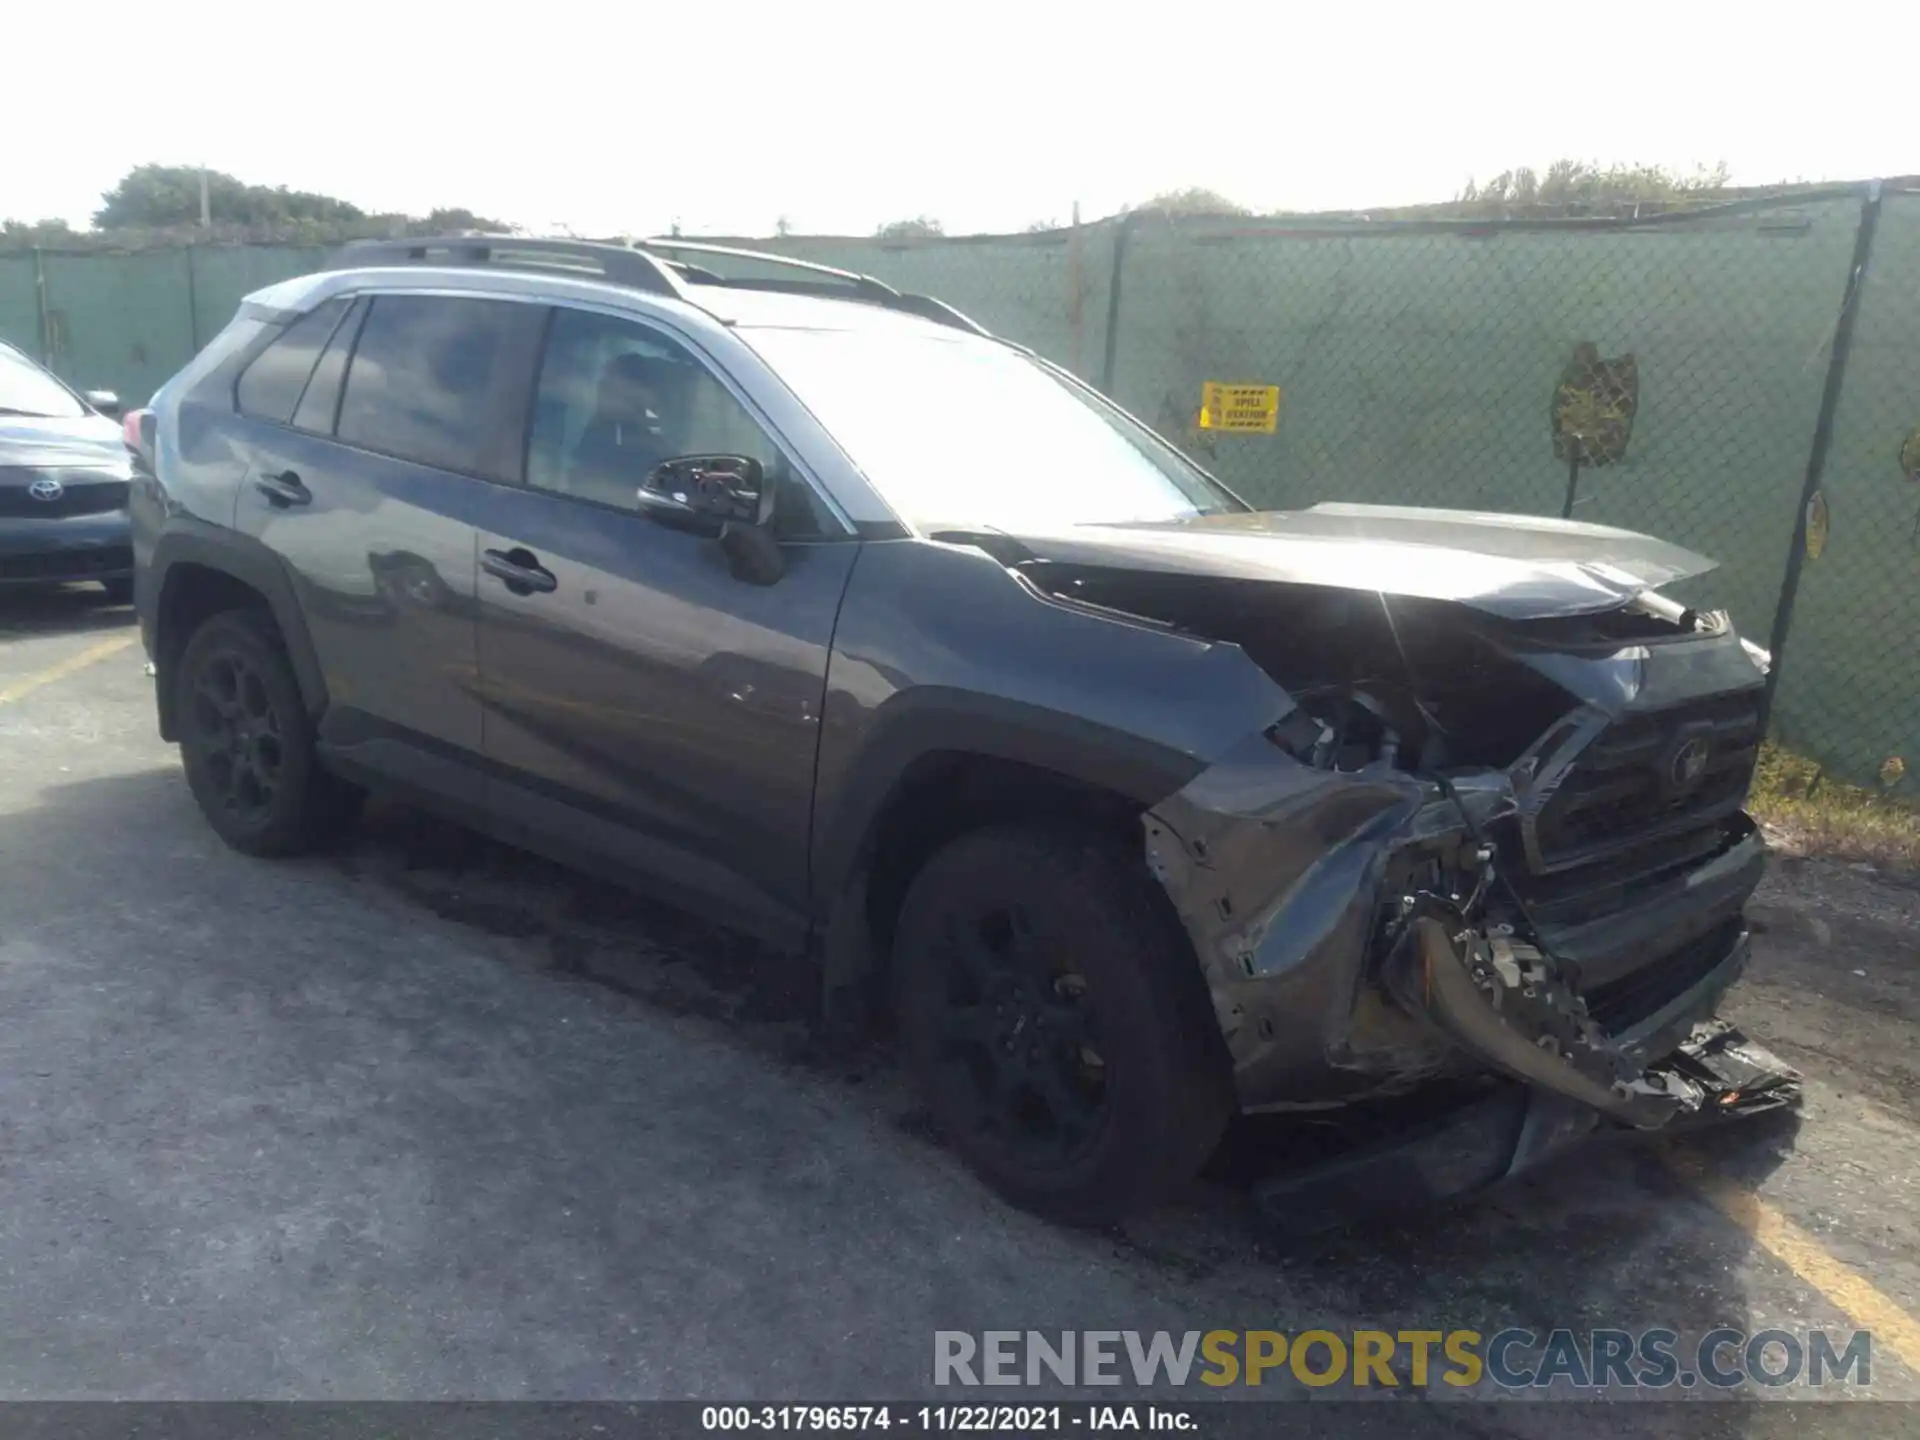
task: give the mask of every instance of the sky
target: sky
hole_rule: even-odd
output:
[[[960,0],[921,6],[829,0],[496,4],[172,0],[161,6],[102,0],[77,8],[17,0],[6,22],[8,143],[0,148],[0,217],[88,222],[101,194],[135,163],[206,165],[246,180],[332,194],[374,211],[463,207],[541,232],[768,234],[782,218],[798,233],[866,234],[891,219],[931,215],[952,235],[1100,216],[1169,189],[1203,185],[1257,210],[1351,208],[1447,199],[1469,179],[1561,157],[1691,167],[1725,160],[1737,184],[1920,173],[1920,135],[1905,67],[1920,41],[1920,7],[1909,0],[1767,7],[1710,0],[1345,5]]]

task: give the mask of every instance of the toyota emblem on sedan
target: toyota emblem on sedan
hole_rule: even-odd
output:
[[[31,483],[28,489],[29,495],[36,501],[51,502],[60,498],[64,492],[65,487],[57,478],[45,477]]]

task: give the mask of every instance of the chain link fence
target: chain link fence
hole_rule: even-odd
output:
[[[1829,442],[1807,489],[1800,515],[1799,571],[1787,581],[1791,604],[1774,634],[1786,660],[1773,711],[1774,729],[1783,742],[1838,775],[1915,803],[1920,800],[1920,722],[1920,189],[1896,189],[1863,207],[1868,228],[1853,323],[1832,369],[1835,393]]]
[[[1806,191],[1645,218],[1484,221],[1177,220],[1153,214],[1025,235],[901,240],[805,237],[739,242],[865,273],[939,298],[1085,377],[1183,446],[1256,505],[1281,508],[1339,499],[1560,515],[1651,532],[1716,557],[1722,569],[1679,590],[1680,598],[1728,608],[1743,631],[1779,652],[1772,719],[1778,739],[1841,777],[1897,796],[1915,793],[1920,734],[1920,190],[1861,185]],[[0,332],[76,383],[144,399],[225,322],[244,293],[318,265],[325,251],[303,246],[225,246],[119,254],[0,254]],[[1224,433],[1201,425],[1201,390],[1209,381],[1279,387],[1278,419],[1271,433]]]

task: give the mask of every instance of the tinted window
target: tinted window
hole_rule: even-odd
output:
[[[243,414],[283,424],[289,421],[319,357],[349,304],[345,298],[334,298],[297,320],[252,361],[240,378],[237,391],[238,406]]]
[[[355,338],[368,310],[369,302],[363,298],[356,303],[352,312],[337,328],[314,369],[294,414],[293,423],[296,428],[322,434],[331,434],[338,414],[342,385]]]
[[[527,457],[527,481],[530,486],[625,509],[637,509],[636,495],[648,471],[665,459],[694,454],[741,454],[759,460],[769,475],[784,479],[785,461],[779,448],[724,384],[678,341],[648,327],[591,312],[556,309],[538,384]],[[811,492],[797,479],[781,485],[780,529],[787,535],[818,533],[811,521]]]
[[[341,440],[435,467],[498,480],[519,478],[522,430],[534,354],[546,312],[541,307],[502,301],[418,296],[382,296],[373,300],[348,367],[337,432]]]

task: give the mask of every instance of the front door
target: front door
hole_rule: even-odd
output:
[[[813,775],[832,628],[859,545],[850,537],[828,537],[806,481],[736,393],[696,354],[671,335],[622,317],[565,308],[554,310],[529,433],[525,485],[491,507],[480,535],[480,661],[485,693],[484,747],[490,766],[489,805],[505,835],[646,881],[672,899],[784,941],[797,938],[804,924]],[[769,585],[736,577],[715,540],[669,528],[639,512],[635,498],[648,469],[674,454],[750,454],[779,485],[784,575]]]

